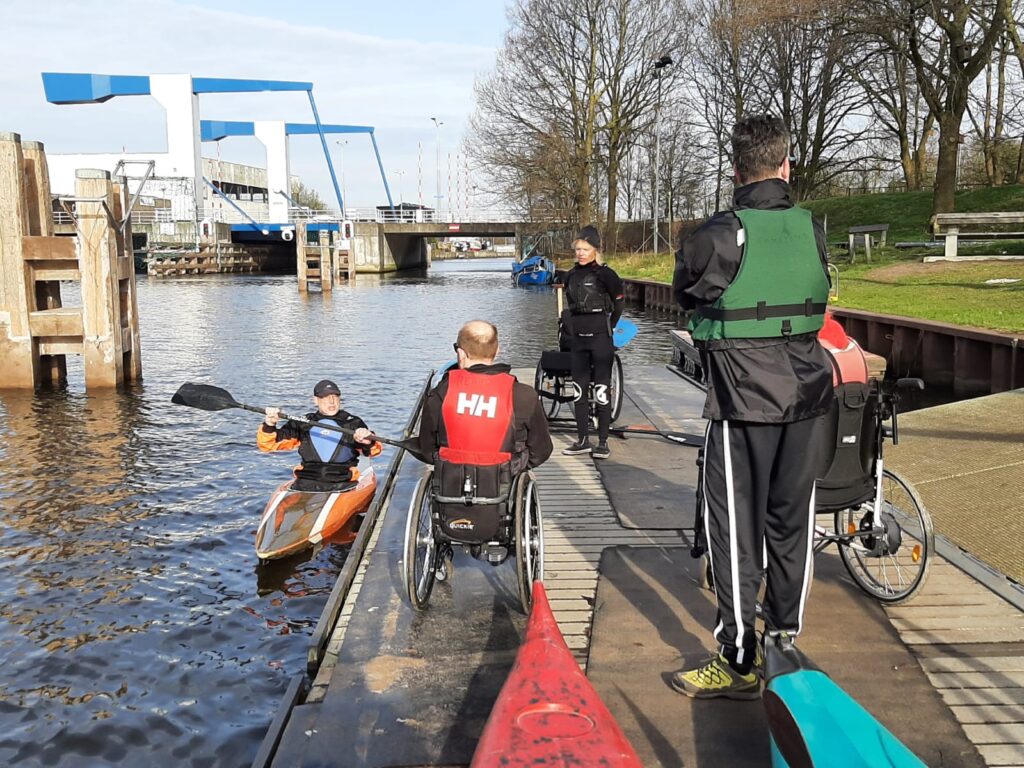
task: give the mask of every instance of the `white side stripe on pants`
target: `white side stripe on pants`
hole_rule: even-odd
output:
[[[815,520],[816,490],[816,485],[812,485],[809,507],[808,529],[806,533],[806,549],[804,573],[797,620],[797,635],[801,630],[805,604],[809,589],[811,578],[811,571],[813,555],[813,540]]]
[[[728,420],[722,420],[725,468],[729,532],[731,584],[734,614],[734,618],[736,625],[736,638],[735,642],[737,650],[736,664],[744,664],[744,648],[743,644],[744,630],[740,591],[740,574],[738,564],[738,551],[736,523],[735,501]]]
[[[703,490],[701,495],[702,513],[704,517],[704,531],[708,560],[712,575],[714,580],[714,560],[711,547],[709,525],[710,521],[707,494],[706,470],[709,458],[705,452],[703,463],[701,467],[701,486]],[[719,633],[724,627],[724,622],[720,619],[713,631],[713,636],[717,641]],[[708,445],[711,429],[712,421],[708,420],[705,432],[705,446]],[[718,588],[718,581],[714,581],[716,593]]]

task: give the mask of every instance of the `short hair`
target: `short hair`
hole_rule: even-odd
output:
[[[769,114],[761,114],[744,118],[735,124],[731,135],[732,159],[741,183],[751,182],[775,175],[789,154],[790,134],[784,122],[779,118]]]
[[[487,321],[479,320],[468,321],[460,330],[457,339],[457,345],[467,353],[471,358],[491,360],[496,356],[498,348],[498,334],[496,326]]]

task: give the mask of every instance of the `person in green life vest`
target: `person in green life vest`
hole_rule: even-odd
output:
[[[689,328],[702,357],[708,385],[704,416],[708,421],[703,471],[707,541],[718,607],[714,636],[719,649],[708,661],[672,674],[671,685],[690,697],[758,698],[763,644],[755,634],[755,608],[763,570],[767,584],[763,607],[765,633],[795,636],[800,632],[811,576],[814,486],[823,414],[829,411],[833,398],[831,365],[816,336],[823,323],[829,289],[824,232],[808,211],[794,206],[791,198],[788,130],[781,120],[768,114],[741,119],[734,127],[731,138],[736,185],[732,210],[716,214],[684,241],[676,256],[673,290],[678,304],[693,311]]]

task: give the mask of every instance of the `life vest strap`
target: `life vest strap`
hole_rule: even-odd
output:
[[[827,308],[827,303],[818,303],[809,298],[802,303],[795,304],[769,305],[765,302],[760,302],[754,307],[735,308],[727,309],[709,306],[701,307],[697,313],[703,318],[720,321],[747,320],[753,320],[762,321],[770,318],[800,316],[801,315],[809,317],[823,314]]]
[[[439,455],[442,460],[452,463],[474,465],[478,466],[499,465],[510,461],[512,456],[511,452],[475,451],[453,448],[443,445],[439,450]]]

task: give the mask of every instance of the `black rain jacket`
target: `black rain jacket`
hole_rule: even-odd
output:
[[[832,367],[815,334],[802,334],[786,338],[770,339],[726,339],[699,345],[709,388],[703,416],[709,419],[765,423],[788,423],[818,416],[829,410],[833,399]],[[686,239],[677,253],[673,284],[673,295],[682,308],[690,310],[713,303],[736,277],[742,257],[742,247],[737,244],[737,235],[741,228],[740,220],[731,210],[717,213]],[[793,206],[789,185],[780,179],[768,179],[738,188],[734,194],[733,209],[785,210]],[[823,228],[815,221],[815,234],[823,269],[828,276],[826,242]]]

